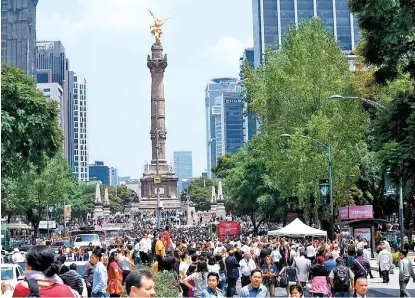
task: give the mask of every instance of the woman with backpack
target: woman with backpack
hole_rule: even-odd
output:
[[[26,280],[18,283],[14,290],[13,297],[75,297],[70,287],[64,284],[61,278],[57,275],[60,269],[59,263],[54,262],[55,255],[53,250],[44,245],[39,245],[37,246],[33,246],[28,252],[26,256],[27,264],[25,275]]]
[[[290,286],[293,285],[298,284],[300,283],[299,276],[297,268],[293,266],[293,260],[288,258],[287,262],[287,266],[283,267],[279,274],[279,276],[283,276],[282,277],[280,281],[280,286],[282,286],[286,287],[287,294],[289,297],[290,293]],[[285,286],[284,282],[285,283],[287,284]]]

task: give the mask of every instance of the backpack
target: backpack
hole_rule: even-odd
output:
[[[37,281],[32,279],[28,279],[30,280],[26,280],[29,286],[30,292],[26,297],[41,297],[40,294],[39,287]]]
[[[340,266],[333,269],[334,275],[334,287],[335,291],[344,292],[349,290],[350,286],[350,282],[349,269],[344,266]]]

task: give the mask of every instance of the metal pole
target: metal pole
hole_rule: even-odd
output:
[[[50,238],[49,227],[49,204],[47,204],[47,232],[48,238]]]
[[[159,231],[160,227],[160,201],[159,182],[159,127],[158,120],[159,122],[158,107],[158,99],[159,101],[158,97],[155,103],[156,117],[156,166],[157,186],[156,185],[157,199],[157,228]]]
[[[403,210],[403,193],[402,178],[400,179],[399,188],[399,215],[400,225],[401,243],[401,249],[404,250],[404,243],[403,239],[404,235],[404,228],[403,221],[404,223]]]
[[[333,178],[332,169],[331,150],[331,144],[328,144],[327,149],[328,158],[329,168],[329,177],[330,197],[330,224],[331,236],[331,240],[334,240],[335,236],[334,225],[334,209],[333,190]]]

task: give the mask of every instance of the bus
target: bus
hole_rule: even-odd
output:
[[[123,229],[120,227],[110,226],[106,226],[108,227],[103,227],[103,231],[104,229],[106,233],[106,243],[109,244],[118,237],[121,237],[123,232]]]
[[[2,250],[8,250],[12,247],[11,246],[10,232],[8,227],[2,227],[1,230],[1,242]]]

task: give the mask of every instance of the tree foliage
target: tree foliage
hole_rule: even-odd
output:
[[[47,161],[44,169],[39,173],[33,165],[30,170],[25,173],[13,183],[13,187],[9,188],[8,196],[11,196],[9,201],[13,201],[16,208],[9,210],[17,212],[21,215],[25,216],[32,225],[35,231],[35,238],[37,232],[40,220],[47,220],[47,205],[50,204],[54,205],[54,214],[61,212],[63,215],[63,206],[68,200],[68,195],[75,185],[75,178],[68,169],[66,160],[62,157],[58,157]]]
[[[328,219],[328,208],[321,211],[319,205],[318,184],[319,179],[328,178],[328,166],[326,145],[331,144],[333,162],[335,207],[352,202],[349,190],[354,181],[348,177],[359,174],[360,159],[368,153],[365,138],[369,121],[367,114],[363,112],[359,102],[349,101],[339,102],[327,100],[332,94],[355,95],[358,91],[352,84],[352,79],[346,59],[330,32],[324,31],[322,21],[315,17],[312,20],[290,28],[284,39],[282,48],[274,52],[266,52],[265,63],[255,71],[248,68],[245,82],[249,96],[252,100],[252,110],[256,113],[261,125],[261,131],[265,139],[261,155],[268,173],[269,184],[278,191],[279,197],[285,198],[277,203],[280,206],[292,201],[303,211],[302,217],[307,220],[314,218]],[[290,140],[282,140],[279,135],[287,133],[293,136]],[[304,135],[316,141],[300,137]]]
[[[218,181],[214,179],[210,179],[205,177],[199,177],[201,178],[192,179],[189,184],[184,191],[196,205],[195,207],[197,211],[206,211],[210,210],[210,203],[212,192],[212,186],[215,186],[216,192],[217,194]]]
[[[415,2],[412,0],[402,0],[398,1],[392,0],[349,0],[349,5],[351,12],[356,14],[358,18],[358,23],[361,30],[362,41],[359,50],[360,54],[364,56],[366,63],[378,66],[375,75],[378,82],[385,83],[389,80],[397,78],[401,71],[409,73],[415,80]]]
[[[22,71],[15,67],[3,64],[1,74],[2,74],[1,87],[2,98],[1,103],[1,117],[2,121],[1,156],[2,179],[14,178],[18,177],[24,172],[34,168],[37,170],[43,168],[46,164],[48,159],[53,158],[59,151],[62,147],[63,134],[59,127],[58,122],[59,113],[58,108],[58,102],[46,99],[40,91],[36,90],[34,80],[24,75]]]

